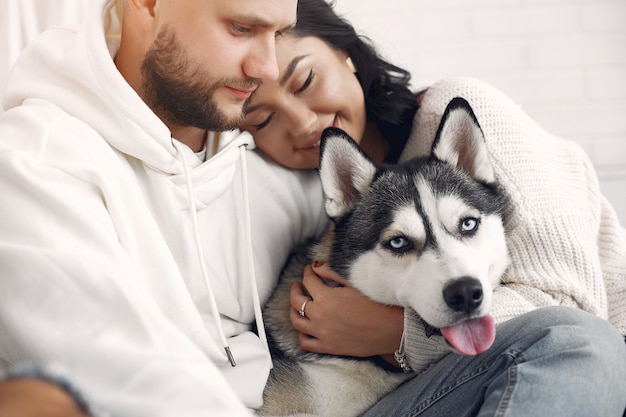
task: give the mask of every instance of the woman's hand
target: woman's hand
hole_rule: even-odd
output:
[[[303,282],[291,285],[291,321],[294,328],[300,332],[300,345],[305,350],[318,353],[363,357],[392,354],[399,346],[403,328],[403,308],[384,305],[372,301],[357,290],[347,281],[331,269],[328,264],[317,265],[305,266]],[[333,280],[342,286],[330,287],[323,282],[321,278]],[[304,318],[299,312],[305,300],[311,300],[306,305]]]

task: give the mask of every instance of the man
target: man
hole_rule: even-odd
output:
[[[236,128],[249,97],[261,82],[279,76],[274,49],[276,36],[294,24],[297,0],[124,0],[101,0],[80,28],[50,30],[33,43],[19,59],[10,78],[3,103],[6,112],[0,120],[0,263],[0,370],[19,363],[54,364],[94,405],[116,416],[147,416],[246,415],[261,404],[262,392],[271,364],[262,330],[259,337],[250,330],[255,320],[261,330],[260,304],[269,295],[288,252],[299,241],[319,231],[323,225],[320,192],[314,174],[291,173],[263,160],[258,154],[244,151],[249,139],[235,136],[214,146],[213,132]]]

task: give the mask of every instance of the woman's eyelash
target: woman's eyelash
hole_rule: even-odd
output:
[[[307,78],[303,84],[299,89],[294,92],[295,96],[303,92],[310,86],[312,82],[315,77],[315,75],[312,69],[311,69],[308,74]],[[256,131],[258,131],[262,129],[268,125],[271,122],[273,115],[271,115],[262,122],[252,126],[254,127]]]
[[[256,131],[258,131],[262,129],[266,126],[268,125],[272,118],[272,115],[270,115],[262,122],[252,126],[254,127]]]
[[[303,92],[309,87],[313,80],[315,76],[315,75],[312,69],[311,69],[308,74],[307,78],[301,87],[297,90],[293,93],[297,95]]]

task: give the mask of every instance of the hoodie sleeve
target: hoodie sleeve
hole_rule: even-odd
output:
[[[126,239],[112,223],[107,191],[82,146],[94,133],[75,121],[60,120],[53,109],[42,109],[34,114],[19,110],[6,113],[0,127],[0,192],[5,203],[0,204],[0,366],[28,362],[46,365],[55,364],[67,370],[67,376],[101,408],[116,416],[242,416],[251,415],[238,399],[216,366],[161,310],[139,281],[139,276],[144,275],[131,260],[132,245],[123,248],[120,242]],[[75,138],[70,147],[56,149],[49,142],[51,125],[64,124],[58,131]],[[151,235],[137,238],[136,246],[151,244]],[[153,280],[171,271],[152,270]]]

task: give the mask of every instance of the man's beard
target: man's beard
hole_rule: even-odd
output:
[[[244,82],[234,79],[213,80],[207,75],[201,74],[197,68],[188,58],[183,47],[177,40],[174,31],[164,27],[155,40],[146,54],[141,66],[141,71],[144,77],[142,89],[144,100],[156,115],[168,125],[185,126],[192,126],[203,129],[215,131],[223,131],[237,128],[244,118],[245,111],[250,100],[246,100],[238,117],[229,119],[214,100],[214,94],[217,89],[226,85],[248,87],[258,83],[253,81]]]

